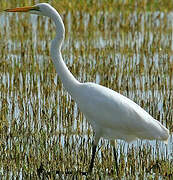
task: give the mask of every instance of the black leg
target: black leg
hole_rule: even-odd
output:
[[[92,156],[89,168],[88,172],[91,173],[93,168],[95,155],[96,151],[97,145],[93,144],[92,149]]]
[[[113,150],[115,161],[115,163],[117,175],[119,178],[119,170],[118,163],[117,154],[115,146],[113,146]]]

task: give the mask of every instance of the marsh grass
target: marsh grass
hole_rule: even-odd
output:
[[[0,179],[7,179],[37,178],[37,172],[41,164],[46,171],[50,173],[49,179],[59,178],[64,179],[76,178],[81,179],[87,178],[79,174],[75,174],[76,170],[87,171],[91,155],[91,148],[93,137],[93,130],[75,103],[67,93],[56,73],[50,58],[49,50],[50,42],[55,34],[52,22],[46,18],[19,14],[1,13],[0,18],[0,47],[1,51],[0,56]],[[172,133],[173,127],[173,46],[172,29],[173,23],[171,10],[173,6],[172,1],[124,1],[69,1],[65,0],[52,3],[61,13],[66,29],[66,37],[63,49],[63,56],[67,65],[76,78],[82,82],[91,81],[101,84],[117,91],[133,100],[166,126]],[[173,170],[172,156],[173,142],[171,135],[167,146],[160,142],[138,141],[131,145],[118,140],[118,161],[120,169],[120,177],[126,179],[167,179],[172,178]],[[102,139],[99,144],[93,173],[88,177],[94,179],[105,179],[116,178],[115,165],[111,146],[108,141]],[[11,7],[35,4],[34,1],[4,1],[0,3],[2,9]],[[57,170],[64,171],[69,170],[75,172],[70,175],[56,175]],[[46,178],[46,173],[41,176]]]

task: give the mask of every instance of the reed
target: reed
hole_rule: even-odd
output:
[[[54,35],[54,27],[50,19],[20,14],[0,13],[0,19],[1,23],[0,28],[0,104],[0,179],[9,179],[16,178],[20,179],[37,178],[37,172],[41,164],[51,179],[57,178],[68,179],[74,178],[85,179],[86,177],[76,173],[78,170],[87,171],[91,155],[91,148],[93,137],[92,128],[66,91],[56,73],[50,58],[49,51],[50,42]],[[172,29],[173,22],[171,13],[173,5],[171,1],[128,1],[96,1],[84,0],[63,1],[51,3],[61,12],[66,29],[66,36],[63,48],[63,56],[67,65],[76,78],[83,82],[92,81],[101,84],[117,91],[133,100],[166,126],[172,133],[173,129],[173,63],[172,50],[173,46]],[[121,178],[128,179],[168,179],[173,177],[172,135],[167,146],[160,142],[138,141],[130,145],[118,139],[118,160]],[[88,176],[93,179],[105,179],[116,178],[115,167],[112,149],[108,141],[101,139],[95,161],[94,173]],[[21,2],[17,1],[0,1],[0,8],[4,8],[34,4],[35,1],[26,0]],[[56,170],[65,171],[73,171],[72,175],[57,175]]]

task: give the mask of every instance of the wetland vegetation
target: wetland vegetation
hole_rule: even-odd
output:
[[[42,166],[49,174],[49,179],[70,179],[74,178],[87,179],[80,174],[75,174],[76,170],[87,171],[91,157],[93,134],[92,128],[66,91],[56,73],[50,57],[49,50],[51,40],[55,35],[53,23],[48,18],[25,14],[14,14],[1,12],[0,17],[0,140],[0,179],[38,179],[37,171]],[[92,81],[108,87],[128,97],[141,106],[155,118],[165,125],[172,134],[173,128],[173,2],[169,0],[162,1],[144,0],[135,1],[129,0],[113,1],[100,0],[60,1],[49,2],[61,13],[66,29],[66,36],[63,48],[63,57],[69,69],[80,82]],[[171,134],[167,146],[161,142],[139,140],[131,144],[118,140],[117,145],[120,174],[121,179],[173,179],[173,138]],[[93,173],[89,175],[90,179],[117,179],[112,149],[108,140],[101,139],[97,151]],[[0,1],[1,10],[11,7],[37,4],[44,1],[30,0],[16,1]],[[56,170],[67,171],[75,171],[68,175],[56,175]]]

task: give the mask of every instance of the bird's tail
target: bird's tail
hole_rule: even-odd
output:
[[[160,135],[159,139],[161,140],[166,144],[168,144],[169,132],[169,130],[158,121],[156,120],[160,127]]]

